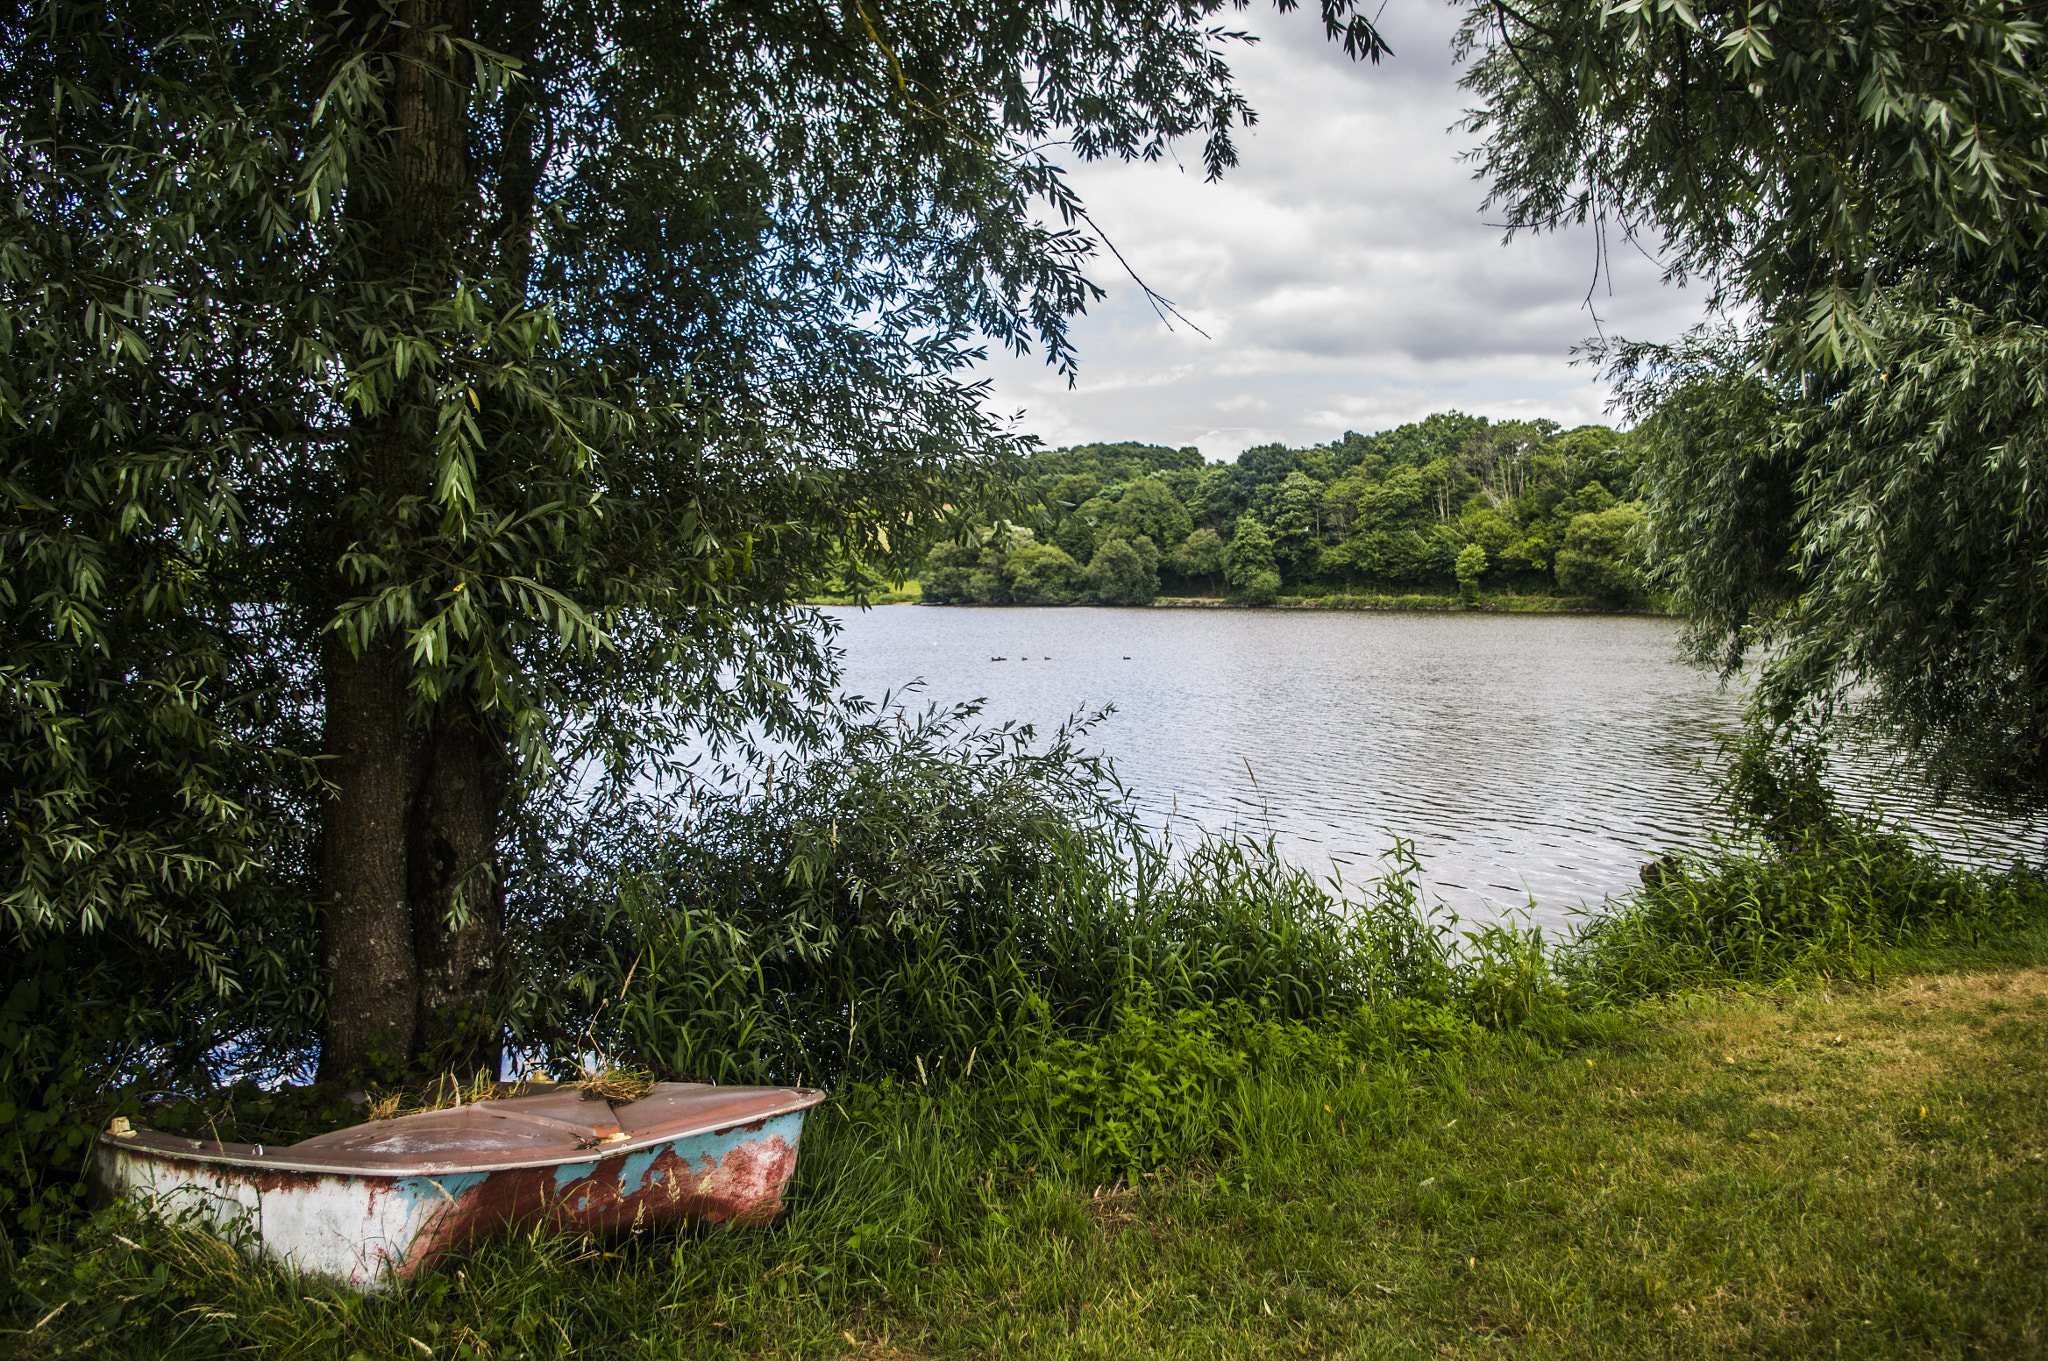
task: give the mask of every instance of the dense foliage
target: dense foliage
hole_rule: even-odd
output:
[[[1711,3],[1473,2],[1465,31],[1480,166],[1512,231],[1591,222],[1610,237],[1658,246],[1672,276],[1704,276],[1739,324],[1704,330],[1675,345],[1617,345],[1606,352],[1646,435],[1645,493],[1661,583],[1693,617],[1696,649],[1731,669],[1761,648],[1763,718],[1784,725],[1852,713],[1900,738],[1942,777],[2017,807],[2048,805],[2048,594],[2048,492],[2042,475],[2048,318],[2048,86],[2041,77],[2048,40],[2036,7],[2014,0]]]
[[[918,715],[888,708],[877,714],[838,714],[830,749],[766,783],[696,788],[686,815],[648,839],[643,829],[578,855],[589,876],[560,883],[560,906],[527,944],[536,959],[566,961],[517,1026],[524,1037],[592,1036],[630,1065],[732,1081],[824,1083],[922,1071],[954,1074],[1066,1032],[1096,1033],[1141,996],[1168,1010],[1240,999],[1284,1017],[1307,1018],[1382,996],[1441,987],[1443,940],[1426,922],[1409,862],[1353,909],[1343,909],[1309,876],[1263,849],[1225,840],[1175,850],[1138,826],[1073,725],[1036,742],[1029,728],[973,728],[970,709]],[[617,905],[600,917],[578,907],[591,901]]]
[[[1129,825],[1100,773],[1060,736],[1038,747],[1016,730],[974,730],[965,713],[844,715],[831,759],[772,788],[704,790],[695,812],[714,834],[677,826],[616,875],[595,855],[581,889],[618,905],[600,921],[567,912],[522,947],[561,959],[564,975],[523,1023],[530,1040],[560,1026],[613,1059],[659,1075],[832,1083],[835,1100],[811,1118],[795,1234],[827,1221],[836,1236],[813,1247],[814,1268],[857,1271],[880,1206],[842,1214],[817,1198],[837,1138],[865,1130],[857,1164],[900,1167],[906,1124],[942,1126],[946,1182],[1013,1188],[1047,1176],[1095,1187],[1164,1167],[1207,1179],[1270,1138],[1279,1099],[1346,1111],[1338,1091],[1361,1082],[1403,1092],[1493,1053],[1556,1054],[1614,1027],[1617,1006],[1702,986],[1766,987],[1810,978],[1862,979],[1898,948],[1997,943],[2048,923],[2048,884],[2033,874],[1960,870],[1831,806],[1811,756],[1761,746],[1741,753],[1730,789],[1745,838],[1713,855],[1663,862],[1654,882],[1565,940],[1507,923],[1463,930],[1422,895],[1408,849],[1397,845],[1381,877],[1340,896],[1258,845],[1211,841],[1176,856]],[[25,1327],[69,1298],[72,1315],[51,1336],[104,1339],[168,1326],[191,1301],[163,1275],[123,1284],[119,1307],[94,1297],[102,1246],[125,1238],[161,1254],[221,1252],[213,1270],[260,1272],[204,1238],[118,1216],[69,1245],[52,1237],[29,1251],[0,1305]],[[155,1124],[279,1141],[355,1115],[329,1091],[263,1092],[249,1085],[148,1111]],[[415,1290],[458,1289],[463,1278],[442,1272]]]
[[[1231,81],[1224,0],[775,7],[738,0],[637,12],[574,0],[357,0],[333,5],[16,2],[0,6],[0,793],[10,834],[0,846],[0,1216],[36,1216],[17,1194],[75,1154],[73,1103],[117,1079],[150,1093],[263,1077],[495,1063],[504,1020],[536,986],[518,950],[579,823],[619,824],[692,742],[818,741],[832,653],[817,618],[789,607],[844,564],[902,563],[919,529],[997,483],[1019,452],[965,372],[991,340],[1072,367],[1064,325],[1093,294],[1084,213],[1053,158],[1155,158],[1183,139],[1220,175],[1251,112]],[[1326,0],[1320,20],[1354,57],[1379,57],[1379,35],[1342,0]]]
[[[1303,450],[1271,445],[1245,450],[1235,461],[1204,464],[1199,451],[1126,443],[1034,452],[1026,461],[1027,491],[1011,520],[964,533],[931,549],[920,584],[932,603],[1144,603],[1163,589],[1189,593],[1225,591],[1258,605],[1282,593],[1319,594],[1362,586],[1559,590],[1614,606],[1640,605],[1647,595],[1635,497],[1640,457],[1636,438],[1596,425],[1566,431],[1552,421],[1495,422],[1451,412],[1369,436],[1354,434]]]

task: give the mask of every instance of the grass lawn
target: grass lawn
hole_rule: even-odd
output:
[[[1129,1356],[2044,1356],[2048,1342],[2048,969],[1918,977],[1872,988],[1671,1005],[1607,1043],[1547,1062],[1493,1061],[1394,1093],[1360,1090],[1355,1124],[1340,1099],[1309,1139],[1275,1141],[1221,1175],[1181,1176],[1074,1198],[1035,1233],[1000,1233],[935,1267],[925,1300],[870,1311],[840,1338],[850,1355]]]
[[[495,1246],[399,1295],[365,1301],[252,1266],[206,1239],[136,1222],[105,1224],[72,1247],[23,1260],[16,1285],[33,1300],[8,1339],[21,1355],[372,1356],[1234,1357],[2044,1357],[2048,1346],[2048,946],[2037,930],[2024,945],[1960,968],[1774,995],[1698,995],[1638,1008],[1570,1052],[1493,1054],[1302,1080],[1253,1079],[1236,1096],[1240,1155],[1108,1187],[983,1170],[960,1098],[912,1093],[858,1117],[825,1113],[807,1130],[799,1205],[776,1231],[651,1234],[613,1244],[531,1238]]]
[[[883,585],[864,597],[848,595],[821,595],[804,602],[813,605],[865,605],[874,606],[922,602],[921,584],[916,578],[905,581]]]

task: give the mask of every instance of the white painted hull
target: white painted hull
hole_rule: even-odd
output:
[[[607,1231],[684,1220],[764,1222],[778,1216],[795,1164],[803,1111],[822,1095],[782,1091],[760,1117],[676,1133],[661,1129],[617,1134],[594,1147],[567,1147],[555,1156],[482,1157],[458,1148],[390,1167],[342,1166],[307,1145],[265,1150],[261,1146],[207,1143],[146,1131],[100,1136],[94,1173],[104,1192],[129,1197],[166,1219],[193,1222],[307,1275],[330,1278],[368,1292],[418,1275],[442,1255],[506,1229],[544,1222],[568,1231]],[[722,1114],[749,1114],[731,1099],[750,1089],[718,1089]],[[380,1148],[407,1142],[396,1128]],[[468,1109],[490,1119],[490,1103]]]

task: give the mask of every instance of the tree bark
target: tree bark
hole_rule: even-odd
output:
[[[502,1055],[491,996],[504,930],[504,894],[496,854],[503,802],[513,769],[502,730],[490,718],[464,708],[459,699],[439,705],[413,745],[415,768],[407,826],[408,874],[415,950],[419,963],[414,1058],[435,1071],[469,1072],[482,1067],[495,1073]],[[531,270],[539,164],[539,126],[534,111],[540,14],[539,0],[516,0],[481,15],[480,41],[523,61],[522,78],[511,86],[500,111],[496,193],[498,217],[492,228],[500,271],[517,306],[524,304]],[[503,435],[516,416],[487,398],[485,430]]]
[[[507,0],[492,10],[485,22],[491,26],[479,35],[490,47],[522,61],[521,77],[507,90],[500,113],[496,198],[499,214],[495,227],[499,251],[499,268],[519,305],[526,305],[535,250],[537,192],[550,148],[542,144],[544,79],[539,52],[542,18],[541,0]]]
[[[443,713],[416,748],[417,780],[408,812],[407,858],[414,950],[418,963],[417,1018],[414,1031],[416,1055],[435,1071],[498,1070],[499,1048],[490,993],[504,926],[503,890],[497,875],[496,843],[509,766],[503,743],[462,715]]]
[[[404,831],[407,793],[406,688],[402,654],[394,644],[377,643],[357,653],[332,633],[323,644],[323,676],[327,703],[326,745],[331,793],[323,807],[324,942],[331,979],[320,1075],[333,1078],[371,1066],[396,1066],[410,1057],[414,1037],[417,978],[407,881]]]
[[[496,804],[483,813],[465,804],[483,785],[482,758],[439,732],[416,734],[408,718],[411,673],[404,641],[384,622],[360,649],[329,633],[323,652],[332,792],[323,806],[323,890],[330,991],[320,1070],[324,1078],[417,1061],[423,1038],[444,1039],[449,997],[472,995],[478,955],[494,950],[500,930],[484,898],[494,898],[488,840],[496,831]],[[475,196],[467,152],[469,83],[465,55],[448,44],[469,34],[466,0],[406,0],[390,15],[377,0],[363,0],[337,19],[340,56],[348,60],[367,42],[389,62],[382,132],[373,157],[352,179],[342,208],[360,306],[371,316],[388,311],[398,328],[449,294],[473,219]],[[399,380],[355,416],[356,435],[342,468],[351,518],[337,522],[336,550],[365,545],[412,574],[399,505],[431,491],[436,398],[424,375]],[[474,880],[485,889],[448,939],[435,931]],[[333,587],[337,607],[366,589],[338,568]],[[419,963],[423,946],[430,978],[424,989]]]

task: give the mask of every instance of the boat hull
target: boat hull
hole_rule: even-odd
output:
[[[267,1167],[150,1147],[106,1136],[98,1144],[96,1173],[104,1190],[131,1198],[167,1219],[194,1221],[225,1237],[238,1238],[301,1273],[332,1278],[365,1292],[416,1277],[438,1257],[508,1229],[542,1224],[565,1231],[616,1231],[690,1220],[758,1224],[778,1218],[795,1165],[803,1111],[792,1111],[732,1127],[539,1165],[415,1172],[312,1170]]]

